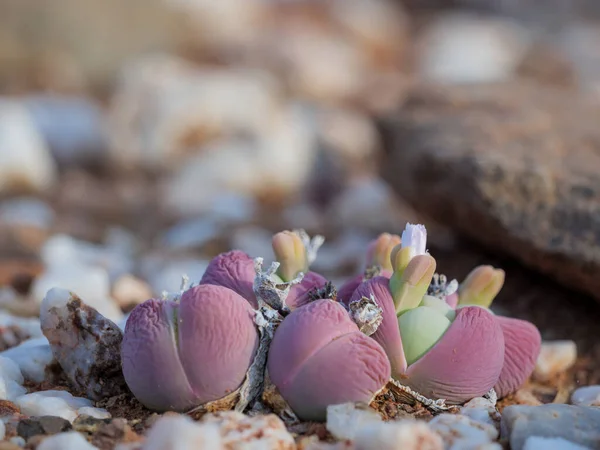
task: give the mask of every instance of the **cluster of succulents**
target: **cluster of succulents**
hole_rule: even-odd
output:
[[[155,410],[185,411],[235,395],[248,383],[252,369],[264,379],[265,372],[296,415],[303,420],[323,420],[328,405],[350,402],[370,402],[392,379],[425,397],[459,404],[494,390],[501,397],[514,392],[532,372],[542,342],[537,328],[529,322],[495,315],[489,308],[504,283],[504,272],[489,266],[478,267],[460,284],[436,273],[436,261],[426,250],[426,231],[423,226],[408,224],[401,237],[384,233],[369,246],[365,271],[350,279],[337,291],[326,278],[308,269],[323,241],[319,236],[312,240],[302,231],[284,231],[273,236],[273,247],[277,261],[266,271],[262,272],[262,261],[236,250],[219,255],[212,260],[198,285],[185,289],[173,298],[150,299],[133,310],[126,326],[122,350],[123,373],[130,390],[144,405]]]

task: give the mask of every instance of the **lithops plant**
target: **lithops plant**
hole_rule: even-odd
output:
[[[186,411],[194,407],[222,399],[238,389],[242,384],[257,351],[259,336],[254,320],[255,312],[250,302],[232,290],[221,286],[207,285],[196,286],[184,291],[179,300],[151,299],[137,306],[132,312],[127,322],[122,345],[122,369],[128,386],[137,399],[150,409],[161,411]]]
[[[504,272],[487,267],[476,269],[464,282],[457,293],[458,284],[454,281],[448,283],[445,277],[435,274],[436,261],[426,250],[426,232],[423,226],[409,224],[402,236],[402,243],[391,252],[392,274],[390,278],[379,276],[363,282],[352,295],[348,305],[372,296],[382,309],[383,321],[372,337],[381,344],[390,359],[393,378],[430,399],[445,399],[450,403],[461,403],[485,394],[493,388],[502,396],[514,391],[530,375],[540,347],[540,336],[536,328],[528,322],[496,316],[488,308],[503,284]]]
[[[305,420],[325,420],[327,405],[351,402],[360,402],[369,403],[373,398],[387,383],[391,374],[391,367],[385,352],[377,342],[361,332],[341,303],[326,299],[319,299],[295,310],[279,326],[270,347],[268,362],[268,371],[272,381],[298,417]]]

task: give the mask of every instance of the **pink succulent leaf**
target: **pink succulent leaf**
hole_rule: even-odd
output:
[[[298,416],[305,420],[324,420],[327,405],[356,401],[369,401],[374,394],[386,384],[391,372],[389,362],[382,348],[376,342],[360,332],[340,303],[324,299],[315,301],[295,310],[281,323],[276,332],[269,351],[268,368],[270,378]]]
[[[358,330],[335,339],[311,356],[303,365],[293,381],[281,393],[297,415],[304,420],[322,421],[326,419],[326,406],[350,402],[370,402],[375,394],[387,383],[391,374],[390,364],[382,347],[372,339]]]
[[[253,289],[253,284],[256,273],[255,272],[253,259],[244,252],[238,250],[235,250],[220,254],[211,260],[200,282],[201,285],[217,285],[226,287],[236,292],[247,300],[256,309],[258,305]]]
[[[457,305],[458,305],[459,297],[457,292],[455,292],[451,294],[446,296],[445,299],[446,302],[451,308],[456,309]]]
[[[484,308],[473,306],[458,309],[454,321],[441,339],[422,357],[408,368],[405,377],[399,378],[400,382],[407,385],[426,397],[435,399],[444,398],[450,403],[461,403],[485,394],[497,383],[504,363],[504,338],[502,329],[495,316]]]
[[[348,306],[351,298],[358,286],[365,281],[367,281],[364,274],[359,274],[354,276],[349,279],[342,285],[338,291],[338,300]],[[392,271],[386,270],[382,270],[378,275],[389,279],[392,275]]]
[[[127,322],[122,343],[121,353],[123,374],[129,388],[136,398],[149,409],[161,411],[171,410],[178,411],[183,411],[198,405],[198,399],[195,395],[181,364],[176,346],[173,323],[173,318],[179,306],[176,302],[151,299],[137,306],[132,312]]]
[[[352,296],[350,301],[360,300],[363,296],[369,298],[373,295],[378,305],[383,310],[383,321],[374,334],[370,336],[382,346],[386,353],[390,361],[392,369],[392,374],[398,376],[405,372],[407,365],[402,344],[394,303],[389,288],[389,279],[383,276],[379,276],[361,283]]]
[[[209,285],[199,285],[187,291],[182,295],[180,303],[179,340],[179,352],[182,365],[195,392],[202,404],[222,398],[240,387],[253,360],[258,346],[259,336],[254,322],[255,312],[247,301],[237,293],[224,287]]]
[[[304,277],[300,283],[292,287],[285,301],[286,305],[292,310],[311,302],[310,293],[313,289],[321,289],[326,285],[327,279],[318,273],[310,271],[305,274]]]
[[[268,367],[270,377],[273,383],[280,389],[287,387],[291,383],[303,364],[314,353],[331,341],[341,336],[359,330],[340,303],[329,300],[317,300],[293,311],[283,321],[277,329],[269,350]]]
[[[499,399],[514,392],[524,383],[534,370],[535,364],[541,348],[541,336],[538,329],[532,323],[518,319],[496,316],[496,319],[500,325],[503,332],[505,343],[505,355],[503,368],[498,381],[494,387]]]
[[[363,274],[359,274],[352,277],[345,282],[341,286],[338,290],[338,300],[347,306],[348,306],[350,300],[355,291],[358,287],[363,281]]]

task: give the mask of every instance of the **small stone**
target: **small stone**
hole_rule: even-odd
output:
[[[522,450],[527,439],[532,436],[546,438],[561,438],[579,445],[586,446],[594,449],[599,448],[600,440],[600,409],[593,407],[588,407],[560,404],[548,404],[539,406],[532,406],[514,405],[504,408],[502,416],[502,437],[510,440],[511,450]]]
[[[111,418],[111,414],[107,410],[102,408],[90,407],[84,406],[86,407],[79,408],[77,412],[80,416],[82,415],[94,418],[103,420]]]
[[[498,439],[499,433],[495,426],[488,424],[476,421],[464,415],[456,414],[440,414],[429,422],[429,427],[439,434],[442,438],[446,447],[457,448],[474,448],[493,443]],[[497,445],[499,450],[501,446]]]
[[[41,322],[42,330],[50,343],[54,355],[69,379],[77,389],[87,394],[88,398],[96,400],[126,392],[126,387],[121,368],[120,348],[123,335],[118,326],[84,303],[74,294],[61,288],[53,288],[47,294],[41,306]]]
[[[538,381],[547,381],[557,374],[564,372],[573,366],[577,358],[577,348],[575,342],[568,340],[561,340],[559,341],[550,341],[542,343],[541,350],[537,360],[533,375]]]
[[[489,399],[482,397],[476,397],[469,401],[462,407],[459,409],[461,414],[481,423],[492,425],[498,430],[500,429],[501,416],[493,403]]]
[[[164,232],[161,238],[161,244],[170,249],[175,250],[199,248],[220,236],[222,229],[217,222],[210,217],[190,219],[179,223]]]
[[[70,422],[62,417],[54,416],[43,416],[39,417],[33,417],[26,419],[21,419],[17,427],[17,434],[27,440],[33,436],[40,435],[52,435],[71,430],[72,426]]]
[[[5,439],[6,432],[6,428],[4,422],[0,421],[0,441]]]
[[[22,437],[18,436],[13,436],[15,437],[10,438],[9,442],[21,448],[26,446],[26,442]],[[9,448],[5,448],[0,446],[0,450],[10,450]]]
[[[191,420],[189,417],[181,415],[165,415],[156,421],[147,434],[146,441],[142,446],[142,450],[164,450],[168,449],[179,450],[190,450],[194,449],[213,450],[223,450],[224,448],[219,427],[215,424],[199,424]]]
[[[126,309],[150,299],[153,295],[152,290],[146,282],[130,274],[125,274],[118,278],[113,285],[112,290],[112,296],[117,302],[121,309]]]
[[[70,432],[57,434],[46,438],[38,445],[36,450],[98,450],[98,448],[92,445],[79,433],[72,431]]]
[[[44,416],[49,415],[61,417],[71,422],[77,417],[79,408],[93,406],[90,400],[73,396],[67,391],[50,390],[48,391],[41,391],[35,392],[18,397],[15,402],[20,408],[22,413],[31,416]]]
[[[42,137],[37,131],[30,115],[22,103],[0,98],[0,192],[7,192],[15,190],[30,190],[42,192],[50,188],[56,180],[57,176],[55,163]]]
[[[17,346],[1,352],[0,355],[10,359],[18,365],[25,380],[32,381],[36,383],[40,383],[44,381],[46,377],[46,370],[55,360],[48,341],[44,336],[40,338],[30,339],[21,343]]]
[[[380,415],[369,407],[359,408],[353,403],[346,403],[338,405],[331,405],[327,407],[327,418],[326,425],[327,429],[336,439],[343,440],[353,440],[359,429],[369,424],[381,422],[382,420]]]
[[[515,22],[493,18],[487,18],[461,13],[442,15],[429,26],[421,40],[422,50],[419,63],[422,76],[429,80],[445,83],[481,83],[502,81],[512,77],[529,46],[527,31]]]
[[[404,421],[380,423],[372,423],[360,428],[356,432],[356,437],[354,441],[354,450],[360,450],[443,450],[444,446],[441,437],[432,430],[426,423],[412,420],[404,420]]]
[[[541,449],[548,450],[590,450],[590,448],[579,445],[566,440],[561,438],[547,438],[532,436],[527,439],[523,448],[523,450],[537,450]]]
[[[235,411],[224,411],[205,415],[201,422],[206,425],[217,425],[219,431],[225,448],[264,448],[280,450],[293,450],[296,448],[294,439],[291,434],[287,431],[285,424],[275,414],[261,415],[251,417]]]
[[[600,407],[600,385],[593,385],[579,388],[574,391],[571,396],[571,401],[574,405],[583,406],[593,406]]]

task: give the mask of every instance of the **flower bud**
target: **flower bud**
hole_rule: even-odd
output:
[[[291,231],[283,231],[274,235],[272,241],[272,245],[277,261],[281,264],[276,274],[284,281],[289,281],[295,278],[300,272],[307,273],[309,265],[307,255],[307,250],[299,234]]]
[[[390,280],[390,289],[396,309],[397,315],[414,308],[418,306],[426,293],[436,268],[436,261],[431,255],[426,254],[413,257],[400,277],[395,271]]]
[[[410,259],[418,255],[422,255],[426,253],[426,248],[427,234],[425,226],[420,224],[412,224],[408,223],[402,234],[401,240],[403,248],[410,248]]]
[[[370,243],[367,253],[367,266],[378,266],[383,270],[391,271],[392,269],[391,254],[393,249],[402,243],[399,236],[386,233],[382,233],[379,237]]]
[[[486,265],[477,267],[471,272],[460,286],[458,293],[459,295],[459,305],[475,305],[488,308],[504,284],[505,272],[500,269],[494,269],[492,266]]]

